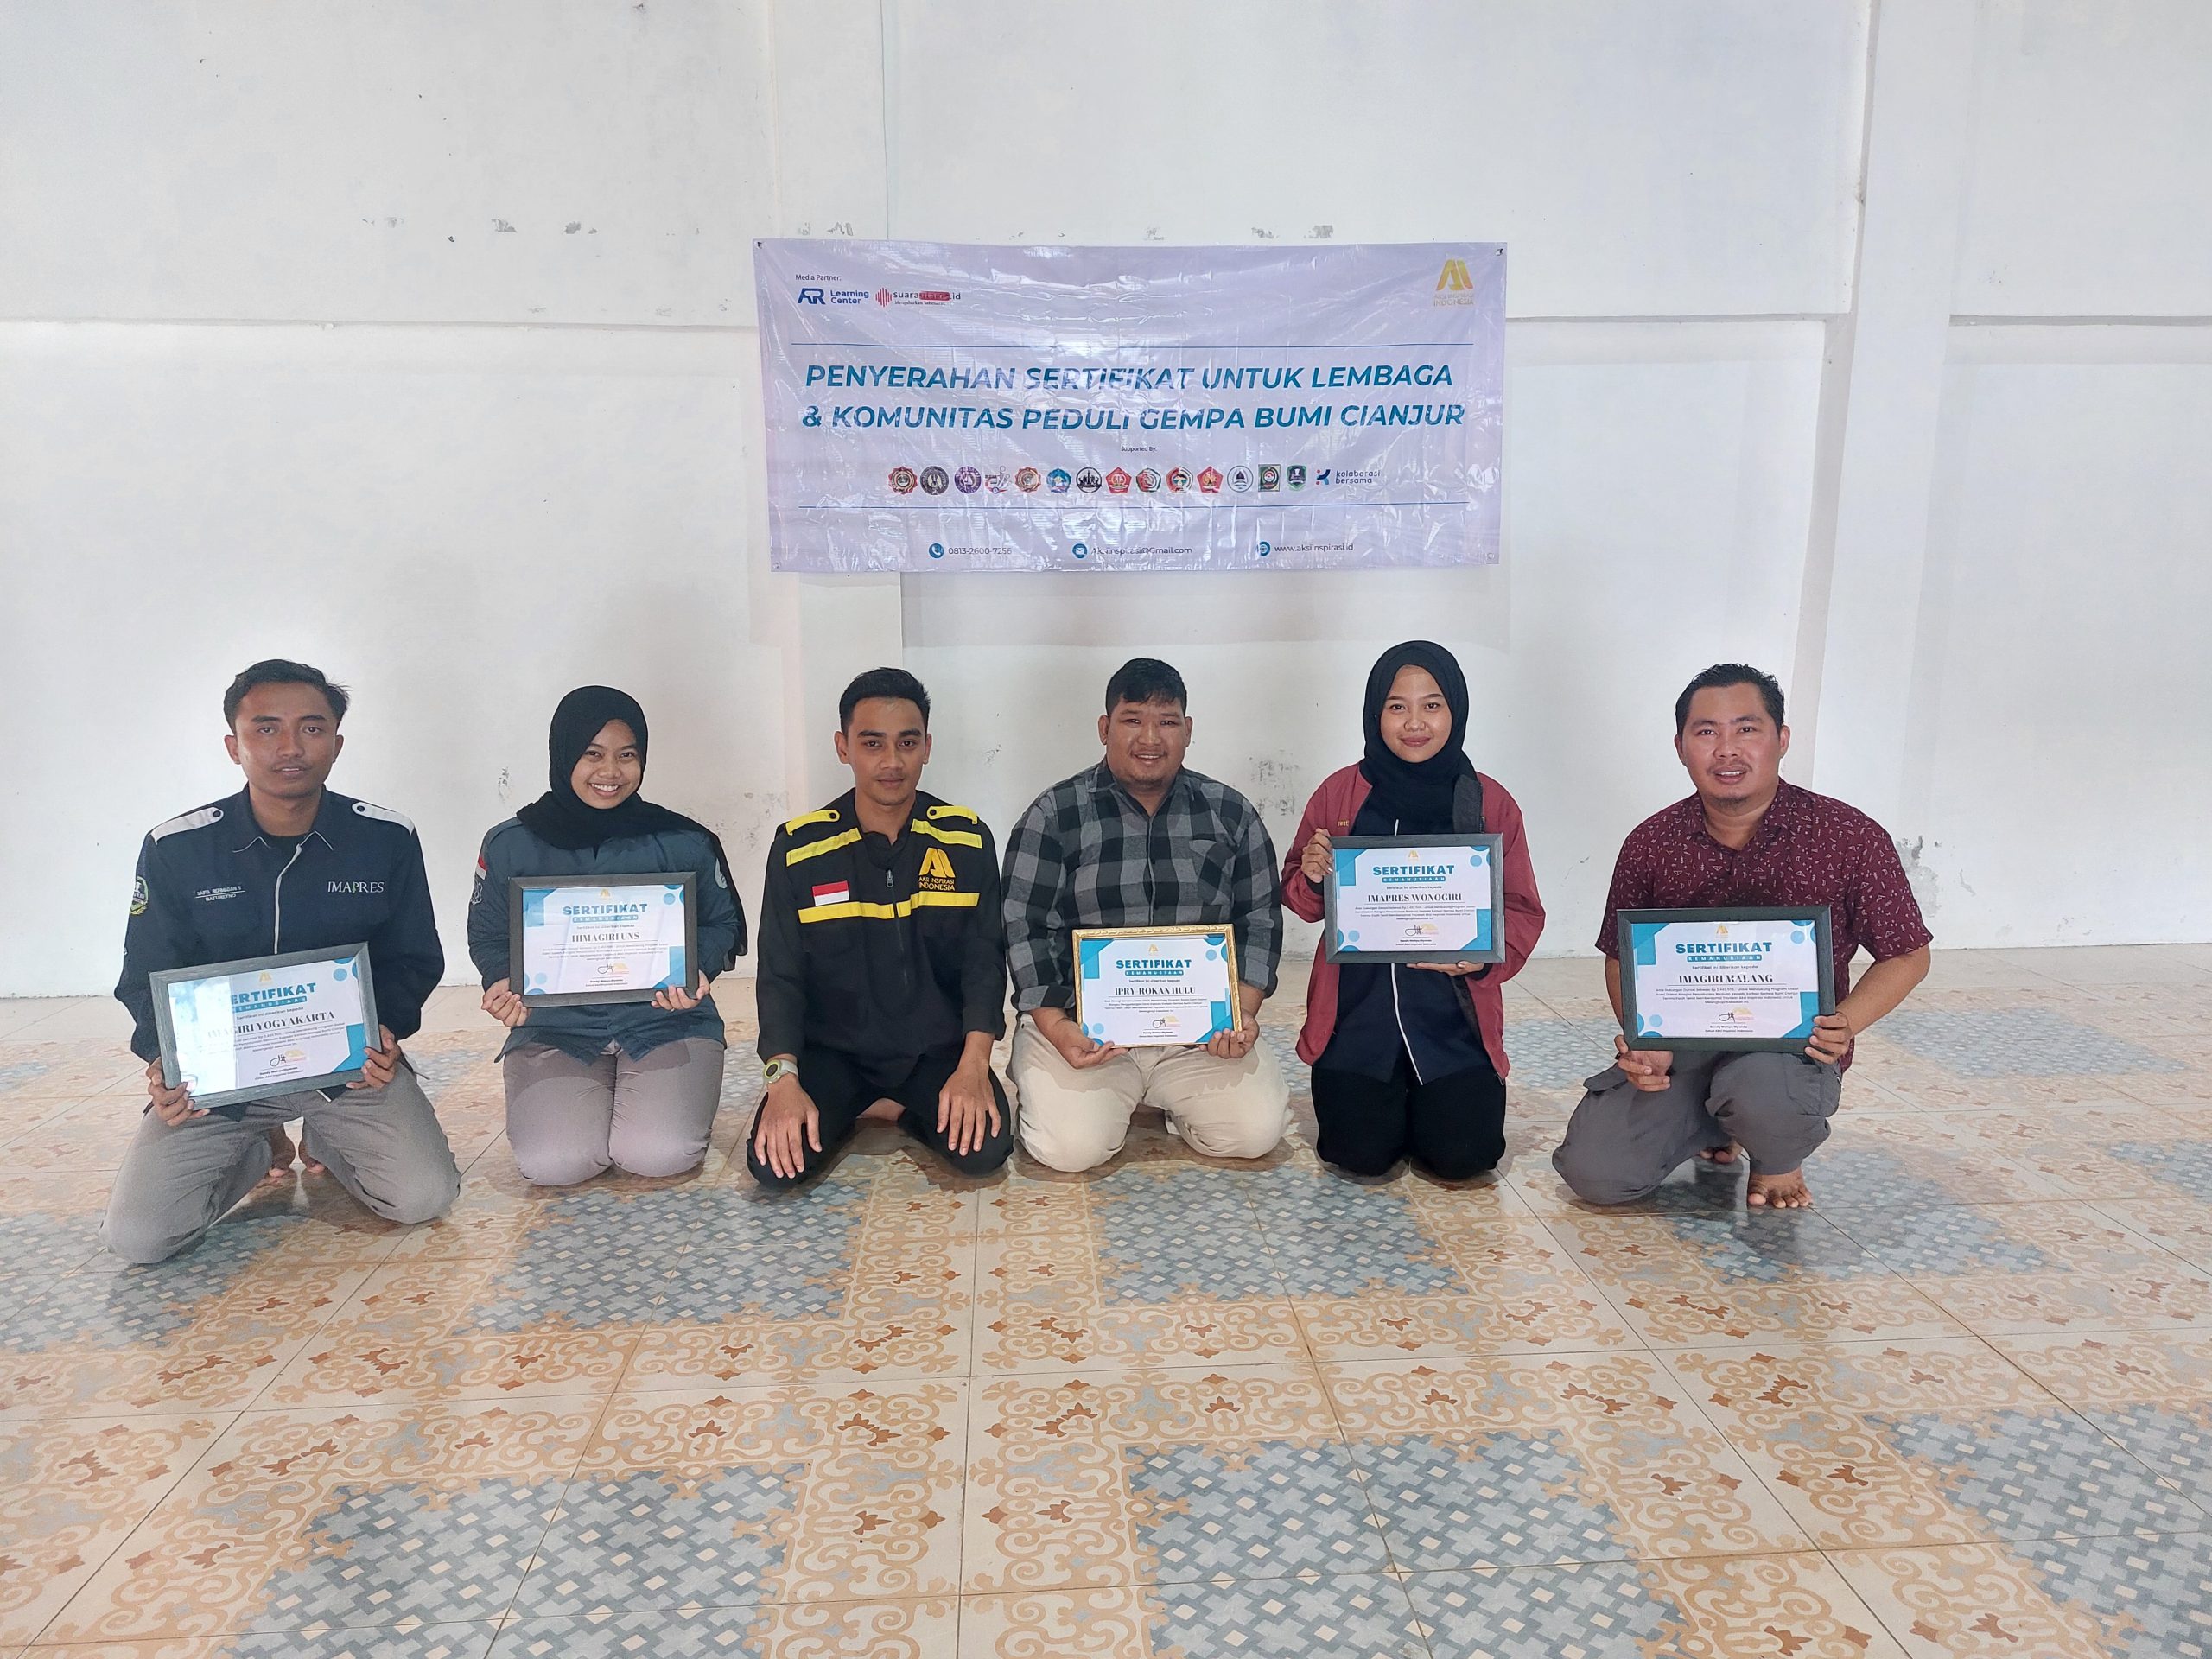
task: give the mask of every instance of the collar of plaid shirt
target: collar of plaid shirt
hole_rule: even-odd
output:
[[[1091,774],[1091,786],[1094,798],[1104,796],[1127,804],[1142,814],[1146,810],[1111,772],[1109,765],[1102,760]],[[1179,766],[1162,797],[1159,810],[1164,810],[1175,803],[1179,794],[1189,792],[1195,787],[1190,784],[1187,768]],[[1156,811],[1147,816],[1158,816]]]

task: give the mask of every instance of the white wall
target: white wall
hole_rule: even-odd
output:
[[[1947,944],[2211,938],[2212,687],[2200,648],[2208,516],[2190,439],[2212,415],[2212,26],[2195,2],[1722,0],[1075,6],[997,0],[484,0],[478,5],[0,1],[0,690],[22,770],[0,836],[0,995],[110,984],[132,853],[146,824],[232,787],[216,706],[228,673],[261,654],[304,655],[357,688],[339,786],[409,811],[423,829],[451,955],[480,830],[541,785],[543,720],[561,690],[590,677],[629,686],[655,717],[655,791],[720,825],[747,866],[779,816],[831,790],[829,699],[852,668],[904,658],[940,700],[934,786],[1005,823],[1037,787],[1087,761],[1104,675],[1139,651],[1177,660],[1194,686],[1198,764],[1247,788],[1285,836],[1306,790],[1355,751],[1357,687],[1376,648],[1418,632],[1459,650],[1477,691],[1473,750],[1523,801],[1560,951],[1585,951],[1619,835],[1681,787],[1667,750],[1668,703],[1687,674],[1724,655],[1775,665],[1796,692],[1794,776],[1867,803],[1904,842]],[[767,234],[1169,243],[1502,237],[1511,245],[1505,563],[1481,572],[800,580],[766,570],[748,243]]]

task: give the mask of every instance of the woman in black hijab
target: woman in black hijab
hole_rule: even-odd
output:
[[[1466,1179],[1493,1169],[1504,1152],[1505,1061],[1502,986],[1528,959],[1544,922],[1517,803],[1495,779],[1476,771],[1465,752],[1470,708],[1466,682],[1452,653],[1431,641],[1409,641],[1386,651],[1370,671],[1363,713],[1364,758],[1325,779],[1308,804],[1283,875],[1284,904],[1306,920],[1321,920],[1333,837],[1501,836],[1505,961],[1491,964],[1335,964],[1316,953],[1298,1053],[1311,1065],[1320,1158],[1351,1173],[1382,1176],[1406,1157],[1440,1179]]]
[[[640,1175],[680,1174],[702,1162],[719,1097],[724,1057],[724,1028],[708,985],[747,950],[746,923],[719,840],[706,826],[639,796],[650,734],[642,709],[623,691],[587,685],[563,696],[550,722],[548,791],[485,836],[467,927],[470,951],[485,986],[483,1007],[512,1032],[502,1051],[508,1138],[522,1174],[537,1185],[570,1185],[613,1166]],[[511,982],[508,886],[513,877],[609,877],[686,871],[696,874],[697,982],[663,988],[648,1002],[526,1006]]]

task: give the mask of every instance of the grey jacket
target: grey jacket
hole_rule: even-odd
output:
[[[697,876],[697,941],[701,964],[716,972],[742,950],[743,925],[736,897],[725,883],[708,836],[695,831],[661,832],[611,840],[596,849],[569,850],[551,847],[513,817],[487,831],[480,856],[468,915],[468,950],[485,988],[510,976],[509,883],[515,877],[633,874],[692,870]],[[693,1037],[724,1040],[722,1018],[710,997],[694,1011],[667,1011],[644,1002],[533,1007],[526,1023],[512,1030],[501,1056],[529,1043],[553,1046],[578,1059],[588,1059],[614,1043],[634,1059],[664,1044]]]

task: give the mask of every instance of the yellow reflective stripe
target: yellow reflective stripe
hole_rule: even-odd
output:
[[[910,829],[944,844],[971,847],[980,849],[983,844],[981,835],[976,832],[944,830],[920,819],[911,820]]]
[[[979,903],[979,893],[924,892],[896,903],[851,901],[800,908],[797,916],[801,924],[850,918],[902,919],[919,907],[975,908]]]
[[[793,833],[809,825],[818,823],[835,823],[838,821],[838,811],[834,808],[825,808],[794,817],[785,823],[784,828],[787,833]]]
[[[788,866],[854,844],[861,840],[862,832],[856,827],[835,836],[792,848],[786,853],[786,862]]]
[[[895,918],[902,913],[896,906],[851,901],[803,907],[798,912],[798,919],[803,924],[862,917]]]

